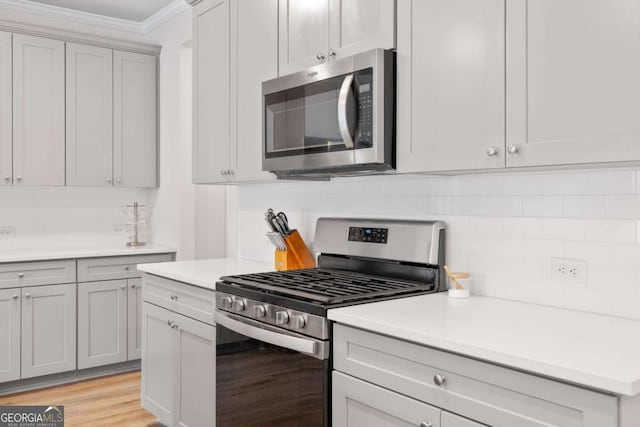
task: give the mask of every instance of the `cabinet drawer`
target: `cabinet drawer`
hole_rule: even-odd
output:
[[[191,318],[201,321],[210,325],[214,325],[215,293],[214,291],[148,274],[143,275],[143,300],[168,309]]]
[[[0,264],[0,288],[5,288],[31,286],[55,284],[73,283],[76,282],[76,260],[57,260],[55,261],[27,262]]]
[[[149,263],[166,262],[173,261],[173,254],[158,254],[154,255],[123,256],[98,258],[82,259],[78,260],[78,282],[100,281],[132,278],[141,277],[141,273],[136,268],[137,264]]]
[[[617,397],[589,390],[427,347],[341,325],[334,325],[334,369],[338,370],[416,399],[494,427],[537,427],[560,426],[564,427],[597,426],[617,427],[618,423],[617,417]],[[436,374],[445,380],[441,385],[436,385]]]

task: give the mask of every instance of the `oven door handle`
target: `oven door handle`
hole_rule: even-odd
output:
[[[340,90],[338,100],[338,123],[340,132],[345,145],[348,150],[353,150],[355,146],[349,127],[347,115],[347,106],[350,93],[354,78],[354,74],[350,74],[345,77]]]
[[[318,358],[322,358],[323,354],[318,354],[318,343],[312,340],[290,335],[282,332],[275,328],[255,322],[227,314],[216,310],[214,315],[216,323],[234,332],[257,340],[312,356]]]

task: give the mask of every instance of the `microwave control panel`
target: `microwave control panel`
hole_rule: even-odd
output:
[[[356,82],[358,118],[357,132],[355,136],[355,143],[358,148],[365,148],[373,146],[373,73],[372,69],[367,69],[356,72],[355,77]]]
[[[381,228],[359,227],[349,227],[349,234],[348,239],[349,241],[362,242],[373,243],[386,244],[388,237],[388,228]]]

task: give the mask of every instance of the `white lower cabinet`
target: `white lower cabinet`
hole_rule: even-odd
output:
[[[16,380],[20,378],[20,322],[21,318],[20,289],[6,289],[0,291],[0,326],[0,342],[4,344],[0,348],[0,383],[8,381]]]
[[[71,284],[41,286],[26,288],[22,288],[22,337],[21,360],[21,379],[74,370],[76,369],[76,283]]]
[[[625,427],[635,425],[622,422],[626,416],[619,397],[586,389],[392,338],[336,324],[334,328],[333,419],[333,427],[374,425],[378,426],[465,427],[482,426],[505,427]]]
[[[215,327],[212,321],[208,323],[185,316],[176,300],[181,300],[181,295],[192,294],[193,289],[200,289],[187,284],[162,279],[165,285],[171,282],[173,298],[169,301],[157,299],[155,304],[147,301],[148,287],[153,285],[158,278],[154,276],[145,276],[143,280],[142,329],[142,406],[157,417],[160,422],[168,426],[193,427],[209,427],[215,425]],[[210,303],[213,309],[213,299],[202,299],[203,303]]]

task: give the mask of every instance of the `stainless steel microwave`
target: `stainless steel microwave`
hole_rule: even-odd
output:
[[[263,82],[263,170],[273,172],[280,178],[319,177],[392,171],[395,167],[395,53],[387,50],[377,49],[325,63],[306,70]]]

